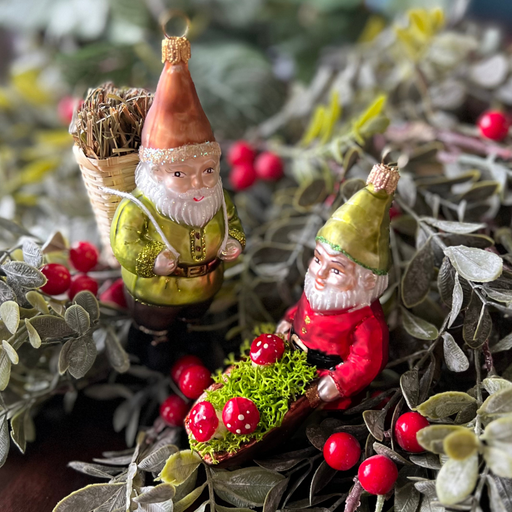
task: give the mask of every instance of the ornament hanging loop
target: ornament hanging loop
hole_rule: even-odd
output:
[[[179,10],[170,10],[161,14],[159,20],[163,33],[166,39],[179,38],[185,38],[188,34],[191,22],[187,15],[183,12]],[[186,25],[184,33],[182,35],[174,36],[169,35],[166,30],[166,27],[169,21],[176,18],[181,18],[184,20]]]
[[[182,62],[186,64],[191,56],[190,41],[185,37],[188,33],[190,22],[189,18],[181,11],[172,10],[165,13],[160,17],[161,26],[165,37],[162,41],[162,63],[168,62],[174,65]],[[169,36],[166,31],[166,26],[169,21],[176,17],[180,17],[184,19],[186,23],[186,28],[184,34],[180,36]]]

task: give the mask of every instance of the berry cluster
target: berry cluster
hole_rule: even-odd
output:
[[[398,476],[398,470],[394,462],[386,456],[380,454],[365,459],[358,468],[358,478],[361,485],[368,493],[376,495],[385,495],[393,488]],[[361,448],[357,438],[343,431],[332,435],[327,440],[323,449],[323,453],[326,463],[334,469],[341,471],[346,471],[352,468],[359,462],[361,454]],[[415,412],[409,412],[400,416],[396,423],[394,431],[396,440],[401,448],[409,452],[418,453],[423,451],[416,438],[418,432],[423,428],[429,426],[429,422],[420,414]]]
[[[278,181],[283,175],[283,163],[279,156],[269,151],[263,152],[258,155],[256,149],[248,142],[241,140],[234,143],[230,148],[228,155],[228,161],[232,167],[229,177],[230,185],[237,191],[243,190],[250,187],[259,179],[270,181]]]

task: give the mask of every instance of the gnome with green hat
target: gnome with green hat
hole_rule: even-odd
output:
[[[318,395],[323,402],[332,402],[329,407],[344,409],[350,405],[352,396],[366,387],[377,376],[387,363],[388,353],[388,329],[379,299],[388,285],[389,247],[389,211],[399,177],[397,169],[382,163],[374,166],[367,180],[367,186],[352,196],[345,204],[338,208],[317,234],[314,257],[309,266],[305,279],[304,292],[298,303],[288,311],[278,326],[277,332],[287,336],[293,346],[306,352],[310,363],[315,365],[319,372]]]

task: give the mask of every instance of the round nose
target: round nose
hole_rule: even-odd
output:
[[[317,274],[317,280],[318,278],[322,279],[326,279],[328,276],[328,270],[326,266],[322,266],[318,269]]]
[[[202,178],[201,174],[198,174],[194,173],[191,178],[191,186],[196,189],[199,189],[203,187]]]

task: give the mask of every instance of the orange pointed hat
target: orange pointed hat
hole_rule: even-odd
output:
[[[141,138],[141,146],[138,153],[142,162],[148,162],[157,164],[181,161],[199,156],[214,155],[220,156],[220,146],[215,140],[212,129],[200,102],[188,68],[188,61],[191,55],[190,42],[184,37],[166,37],[162,42],[162,60],[164,67],[159,80],[153,102],[145,120]]]

